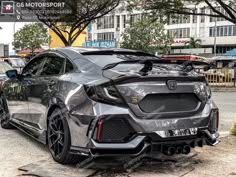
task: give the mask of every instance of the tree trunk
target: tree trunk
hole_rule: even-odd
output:
[[[67,46],[65,47],[71,47],[73,43],[70,37],[67,42]]]

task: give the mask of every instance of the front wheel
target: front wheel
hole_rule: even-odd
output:
[[[15,128],[11,125],[10,120],[10,116],[6,102],[5,98],[1,95],[0,98],[0,123],[2,128],[7,129],[13,129]]]
[[[69,127],[67,122],[65,113],[61,113],[63,112],[58,108],[56,108],[51,115],[48,121],[48,126],[47,135],[49,150],[54,160],[62,164],[69,164],[78,163],[86,159],[84,158],[86,157],[82,156],[71,154],[69,152],[71,143],[70,138],[70,134]]]

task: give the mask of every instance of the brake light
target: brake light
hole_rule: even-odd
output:
[[[85,91],[86,89],[87,94],[92,100],[103,103],[108,104],[123,106],[125,106],[120,94],[119,93],[117,89],[113,86],[109,85],[110,86],[98,85],[96,86],[85,86]]]
[[[96,139],[99,140],[100,140],[102,128],[102,125],[103,121],[101,120],[99,120],[97,130],[97,135]]]

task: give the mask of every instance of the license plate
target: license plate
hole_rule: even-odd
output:
[[[154,132],[163,138],[173,137],[188,136],[196,135],[198,131],[198,128],[190,128],[188,129],[184,129],[174,130],[160,131],[156,131]]]

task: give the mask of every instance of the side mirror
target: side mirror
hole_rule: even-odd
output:
[[[6,71],[6,73],[7,77],[11,79],[16,78],[17,78],[18,74],[17,70],[10,70]]]

